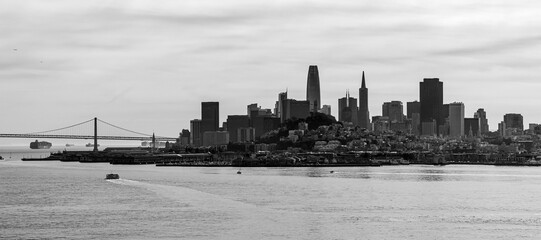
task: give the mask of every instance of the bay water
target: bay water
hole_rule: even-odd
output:
[[[153,165],[111,165],[106,163],[50,162],[22,162],[21,157],[45,157],[50,150],[32,150],[13,148],[0,148],[0,155],[6,159],[0,162],[0,239],[280,239],[539,239],[541,235],[541,167],[508,167],[459,165],[433,166],[422,165],[365,167],[286,168],[242,168],[242,174],[237,174],[237,168],[175,167],[157,167]],[[119,180],[105,180],[105,175],[112,172],[120,174]]]

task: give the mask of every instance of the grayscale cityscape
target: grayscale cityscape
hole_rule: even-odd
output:
[[[541,60],[535,53],[541,47],[539,33],[541,4],[533,1],[506,2],[489,0],[440,2],[426,0],[396,1],[275,1],[257,2],[244,0],[130,1],[27,0],[23,1],[0,1],[0,29],[2,33],[0,65],[0,184],[0,239],[453,239],[538,239],[541,235],[541,190],[541,114],[538,110]]]

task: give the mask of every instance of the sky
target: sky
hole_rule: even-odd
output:
[[[424,78],[439,78],[444,84],[444,103],[464,102],[466,117],[471,117],[478,108],[485,108],[491,130],[496,130],[505,113],[522,113],[526,129],[528,123],[541,123],[540,99],[541,55],[541,1],[460,0],[450,1],[422,0],[378,0],[312,1],[292,0],[264,1],[242,0],[101,0],[87,1],[65,0],[0,0],[0,129],[0,133],[26,133],[59,128],[97,117],[110,123],[140,132],[175,137],[183,129],[189,129],[189,120],[200,118],[202,101],[220,101],[220,121],[225,122],[228,115],[246,114],[247,104],[257,103],[264,108],[273,108],[279,92],[287,90],[289,98],[306,99],[306,84],[309,65],[319,65],[322,104],[331,104],[333,115],[337,115],[337,102],[348,89],[353,97],[358,97],[362,71],[365,71],[371,116],[380,115],[383,102],[395,100],[405,102],[419,100],[419,83]]]

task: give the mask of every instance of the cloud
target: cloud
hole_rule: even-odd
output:
[[[534,36],[529,36],[517,38],[510,39],[496,40],[482,45],[461,47],[462,48],[457,48],[439,51],[434,52],[433,55],[452,56],[484,55],[488,54],[493,55],[507,52],[511,51],[515,51],[525,49],[531,49],[541,45],[541,35],[536,35]]]
[[[478,96],[489,97],[459,86],[473,82],[478,90],[487,84],[503,84],[511,78],[519,84],[506,88],[510,92],[508,104],[520,97],[513,92],[535,90],[534,83],[540,76],[535,69],[541,61],[534,53],[539,50],[540,36],[534,34],[541,23],[536,10],[540,8],[536,1],[504,2],[463,0],[448,2],[423,0],[413,1],[384,0],[380,1],[309,1],[299,0],[256,2],[245,0],[214,1],[208,0],[165,0],[158,3],[144,0],[122,1],[12,1],[0,3],[1,23],[0,94],[7,99],[25,98],[25,101],[2,101],[1,108],[23,120],[0,123],[20,126],[34,114],[59,114],[69,108],[75,119],[83,115],[103,113],[113,119],[116,111],[123,111],[117,122],[121,122],[124,115],[149,121],[160,112],[167,112],[167,124],[160,124],[161,132],[174,131],[188,127],[189,120],[200,117],[200,101],[220,100],[222,119],[228,114],[243,114],[248,103],[259,102],[263,107],[272,108],[278,92],[289,86],[291,97],[303,99],[308,64],[320,65],[323,102],[333,105],[335,113],[337,99],[343,95],[345,89],[357,89],[362,69],[366,71],[371,94],[370,106],[372,114],[380,114],[381,102],[392,100],[410,101],[418,97],[418,83],[424,77],[440,77],[445,81],[449,98],[480,105],[486,101],[488,111],[499,107],[489,99],[477,100]],[[37,100],[48,106],[63,106],[57,109],[43,109],[30,103]],[[491,90],[500,91],[500,86],[490,86]],[[28,114],[16,110],[27,109]],[[14,54],[13,47],[21,50]],[[534,111],[526,108],[517,110]]]

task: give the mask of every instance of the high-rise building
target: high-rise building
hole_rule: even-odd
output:
[[[506,129],[507,129],[505,121],[503,121],[498,124],[498,131],[500,136],[505,137],[507,136],[507,132]]]
[[[317,112],[320,108],[321,102],[320,89],[320,85],[318,69],[316,65],[310,65],[309,68],[307,80],[307,91],[306,98],[308,102],[309,100],[310,106],[309,111],[312,112]]]
[[[284,119],[282,119],[283,106],[283,102],[287,99],[287,89],[286,92],[279,93],[278,98],[278,100],[275,105],[275,116],[276,116],[281,119],[282,123]]]
[[[433,123],[435,120],[435,128],[437,129],[444,124],[443,112],[443,82],[440,82],[438,78],[425,78],[420,84],[420,111],[421,123],[426,123],[424,122]],[[433,129],[427,125],[421,129]],[[432,134],[422,132],[423,135],[430,135]]]
[[[214,146],[227,145],[229,142],[229,132],[225,131],[205,131],[204,134],[203,138],[204,140],[203,145],[206,146]]]
[[[218,130],[220,121],[219,120],[219,102],[202,102],[202,112],[201,116],[202,126],[203,131],[216,131]]]
[[[420,135],[420,127],[421,129],[420,122],[420,102],[416,101],[412,101],[414,102],[407,102],[407,119],[411,119],[411,133],[415,135]]]
[[[364,70],[362,73],[362,79],[361,88],[359,88],[359,100],[358,109],[359,107],[358,114],[358,124],[361,128],[370,129],[370,120],[368,104],[368,90],[366,87]]]
[[[474,114],[474,118],[478,118],[480,123],[480,132],[481,134],[485,134],[489,132],[489,129],[488,120],[486,117],[486,113],[484,109],[483,108],[479,108]]]
[[[412,113],[411,121],[411,125],[412,133],[413,134],[417,136],[421,135],[421,128],[420,113],[414,112],[416,113]]]
[[[435,136],[437,135],[436,124],[436,120],[432,120],[432,121],[425,122],[421,122],[421,135],[426,136]]]
[[[373,127],[373,131],[377,133],[379,133],[390,130],[390,127],[389,118],[385,116],[373,116],[372,119]]]
[[[252,115],[252,114],[256,116],[258,115],[260,108],[257,103],[254,103],[247,106],[247,114],[250,118]]]
[[[204,132],[209,131],[218,131],[219,129],[219,102],[202,102],[201,105],[202,114],[201,115],[201,130],[200,135],[203,139],[201,142],[204,143],[204,136]]]
[[[407,117],[408,119],[412,119],[413,116],[411,115],[414,113],[420,113],[420,102],[416,101],[412,101],[414,102],[407,102]]]
[[[320,108],[319,112],[330,116],[331,114],[331,106],[329,105],[323,105],[321,109]]]
[[[449,116],[450,112],[449,113],[450,105],[451,104],[443,104],[442,113],[442,118],[445,122],[445,118],[446,120]]]
[[[280,124],[280,119],[276,117],[268,116],[257,116],[251,118],[251,125],[255,130],[255,137],[257,138],[268,132],[276,129],[279,128]]]
[[[191,144],[190,143],[190,140],[191,136],[190,131],[187,129],[183,129],[181,133],[180,134],[180,143],[182,146]]]
[[[228,126],[227,130],[229,133],[229,140],[234,143],[239,142],[238,129],[242,128],[246,128],[250,127],[250,118],[246,115],[229,115],[227,119],[227,126]]]
[[[272,116],[272,110],[270,109],[264,109],[260,107],[259,107],[257,103],[254,103],[247,106],[247,113],[250,118],[260,116]]]
[[[480,135],[480,119],[478,118],[464,118],[464,131],[466,136],[470,136],[471,137]]]
[[[449,135],[450,137],[459,138],[463,136],[464,136],[464,104],[462,103],[457,102],[449,104]]]
[[[358,114],[357,99],[352,97],[350,97],[349,92],[348,90],[345,97],[339,99],[338,102],[338,112],[339,121],[344,122],[350,122],[354,124],[354,125],[358,125],[358,119],[357,121]]]
[[[251,142],[255,141],[255,128],[251,127],[246,127],[248,128],[241,128],[237,129],[237,134],[238,138],[237,142]]]
[[[437,131],[439,136],[449,136],[450,134],[450,128],[449,117],[446,117],[444,120],[444,124],[439,126]]]
[[[202,144],[202,133],[201,129],[202,121],[199,119],[195,119],[190,121],[190,131],[191,133],[189,137],[190,137],[189,143],[192,145],[197,146],[201,146]]]
[[[309,101],[300,101],[293,99],[286,99],[283,103],[282,122],[283,122],[288,119],[294,118],[301,119],[305,119],[310,116],[310,111],[309,109],[310,105]]]
[[[506,128],[507,129],[513,128],[522,131],[524,130],[523,123],[523,117],[521,114],[513,113],[509,113],[504,115],[504,120]]]
[[[403,122],[403,105],[401,101],[393,101],[389,102],[385,102],[382,106],[382,116],[384,116],[389,117],[389,121],[392,123],[399,123]]]
[[[450,105],[451,104],[443,104],[442,112],[443,124],[442,124],[437,127],[438,131],[438,135],[443,136],[449,136],[450,134],[449,114]]]

